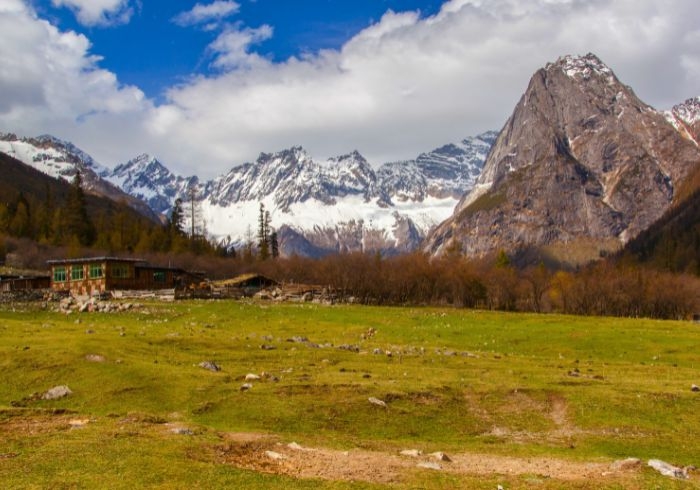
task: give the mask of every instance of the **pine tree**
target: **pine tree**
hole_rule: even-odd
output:
[[[270,235],[270,249],[272,258],[275,259],[279,257],[279,250],[278,237],[277,232],[273,230],[271,234]]]
[[[175,201],[169,217],[168,225],[171,235],[181,235],[184,231],[184,217],[182,205],[182,199],[178,198]]]
[[[264,204],[260,202],[260,207],[258,229],[258,241],[259,259],[263,261],[268,259],[270,254],[269,241],[269,213],[265,213]]]
[[[94,226],[88,215],[87,210],[86,199],[82,187],[82,178],[80,172],[76,172],[69,195],[66,202],[64,218],[65,220],[64,225],[67,238],[75,237],[80,245],[89,246],[95,241],[96,231]]]

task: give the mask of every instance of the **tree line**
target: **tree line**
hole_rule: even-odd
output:
[[[43,196],[32,193],[19,192],[12,198],[0,203],[0,235],[31,240],[44,245],[67,248],[69,257],[81,254],[85,250],[97,250],[109,254],[152,253],[170,253],[177,254],[189,252],[202,255],[228,256],[232,250],[228,243],[214,241],[202,234],[187,233],[183,225],[184,216],[180,203],[175,207],[171,216],[164,224],[155,222],[141,215],[124,203],[116,203],[108,199],[85,195],[81,174],[77,173],[66,193],[57,187],[46,184]]]

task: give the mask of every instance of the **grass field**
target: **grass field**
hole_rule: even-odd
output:
[[[698,473],[683,481],[665,477],[646,467],[646,459],[657,458],[679,466],[700,465],[700,393],[691,392],[691,384],[700,384],[700,325],[684,322],[514,314],[447,309],[204,302],[150,303],[127,313],[60,314],[30,305],[0,312],[0,480],[5,488],[488,488],[700,488]],[[67,385],[74,393],[58,400],[41,400],[40,395],[56,385]],[[440,469],[418,467],[434,451],[445,452],[453,461],[440,463]],[[608,470],[612,462],[629,457],[641,458],[643,465],[626,471]],[[247,374],[260,375],[249,390],[241,390]],[[419,449],[425,455],[416,458],[398,455],[404,449]],[[198,364],[211,360],[222,369],[213,373]],[[386,402],[386,408],[368,402],[370,396]],[[305,449],[289,449],[293,441]]]

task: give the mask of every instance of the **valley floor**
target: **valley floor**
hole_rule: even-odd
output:
[[[700,383],[697,349],[700,326],[687,322],[513,314],[451,309],[266,304],[222,301],[186,301],[174,303],[145,303],[126,312],[65,315],[39,306],[15,304],[0,311],[0,479],[7,488],[494,488],[700,488],[700,477],[689,469],[686,479],[666,477],[646,465],[649,459],[660,459],[681,468],[700,464],[700,394],[690,388]],[[49,392],[64,395],[50,400]]]

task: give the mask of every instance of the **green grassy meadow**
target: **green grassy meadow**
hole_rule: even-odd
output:
[[[700,393],[691,392],[691,384],[700,384],[700,325],[687,322],[503,313],[433,308],[394,308],[203,301],[148,304],[126,313],[89,313],[65,315],[31,305],[0,310],[0,482],[6,488],[380,488],[388,484],[293,477],[231,465],[225,456],[227,433],[269,434],[282,442],[347,451],[355,448],[392,453],[409,448],[453,454],[470,452],[526,458],[547,457],[573,461],[612,462],[626,457],[657,458],[678,465],[700,465]],[[700,488],[698,473],[686,481],[672,480],[644,467],[627,478],[608,481],[562,481],[534,475],[495,474],[489,477],[413,470],[388,486],[403,488],[591,488]],[[36,396],[57,385],[68,385],[74,394],[59,400],[42,400]],[[266,374],[247,391],[240,391],[247,373]],[[222,368],[216,373],[198,366],[203,361],[213,361]],[[386,409],[368,403],[369,396],[386,401]],[[90,354],[104,357],[103,363],[88,361]],[[172,427],[187,428],[188,434],[174,434]],[[309,342],[289,342],[293,337],[306,337]],[[77,419],[88,421],[77,428],[71,421]]]

